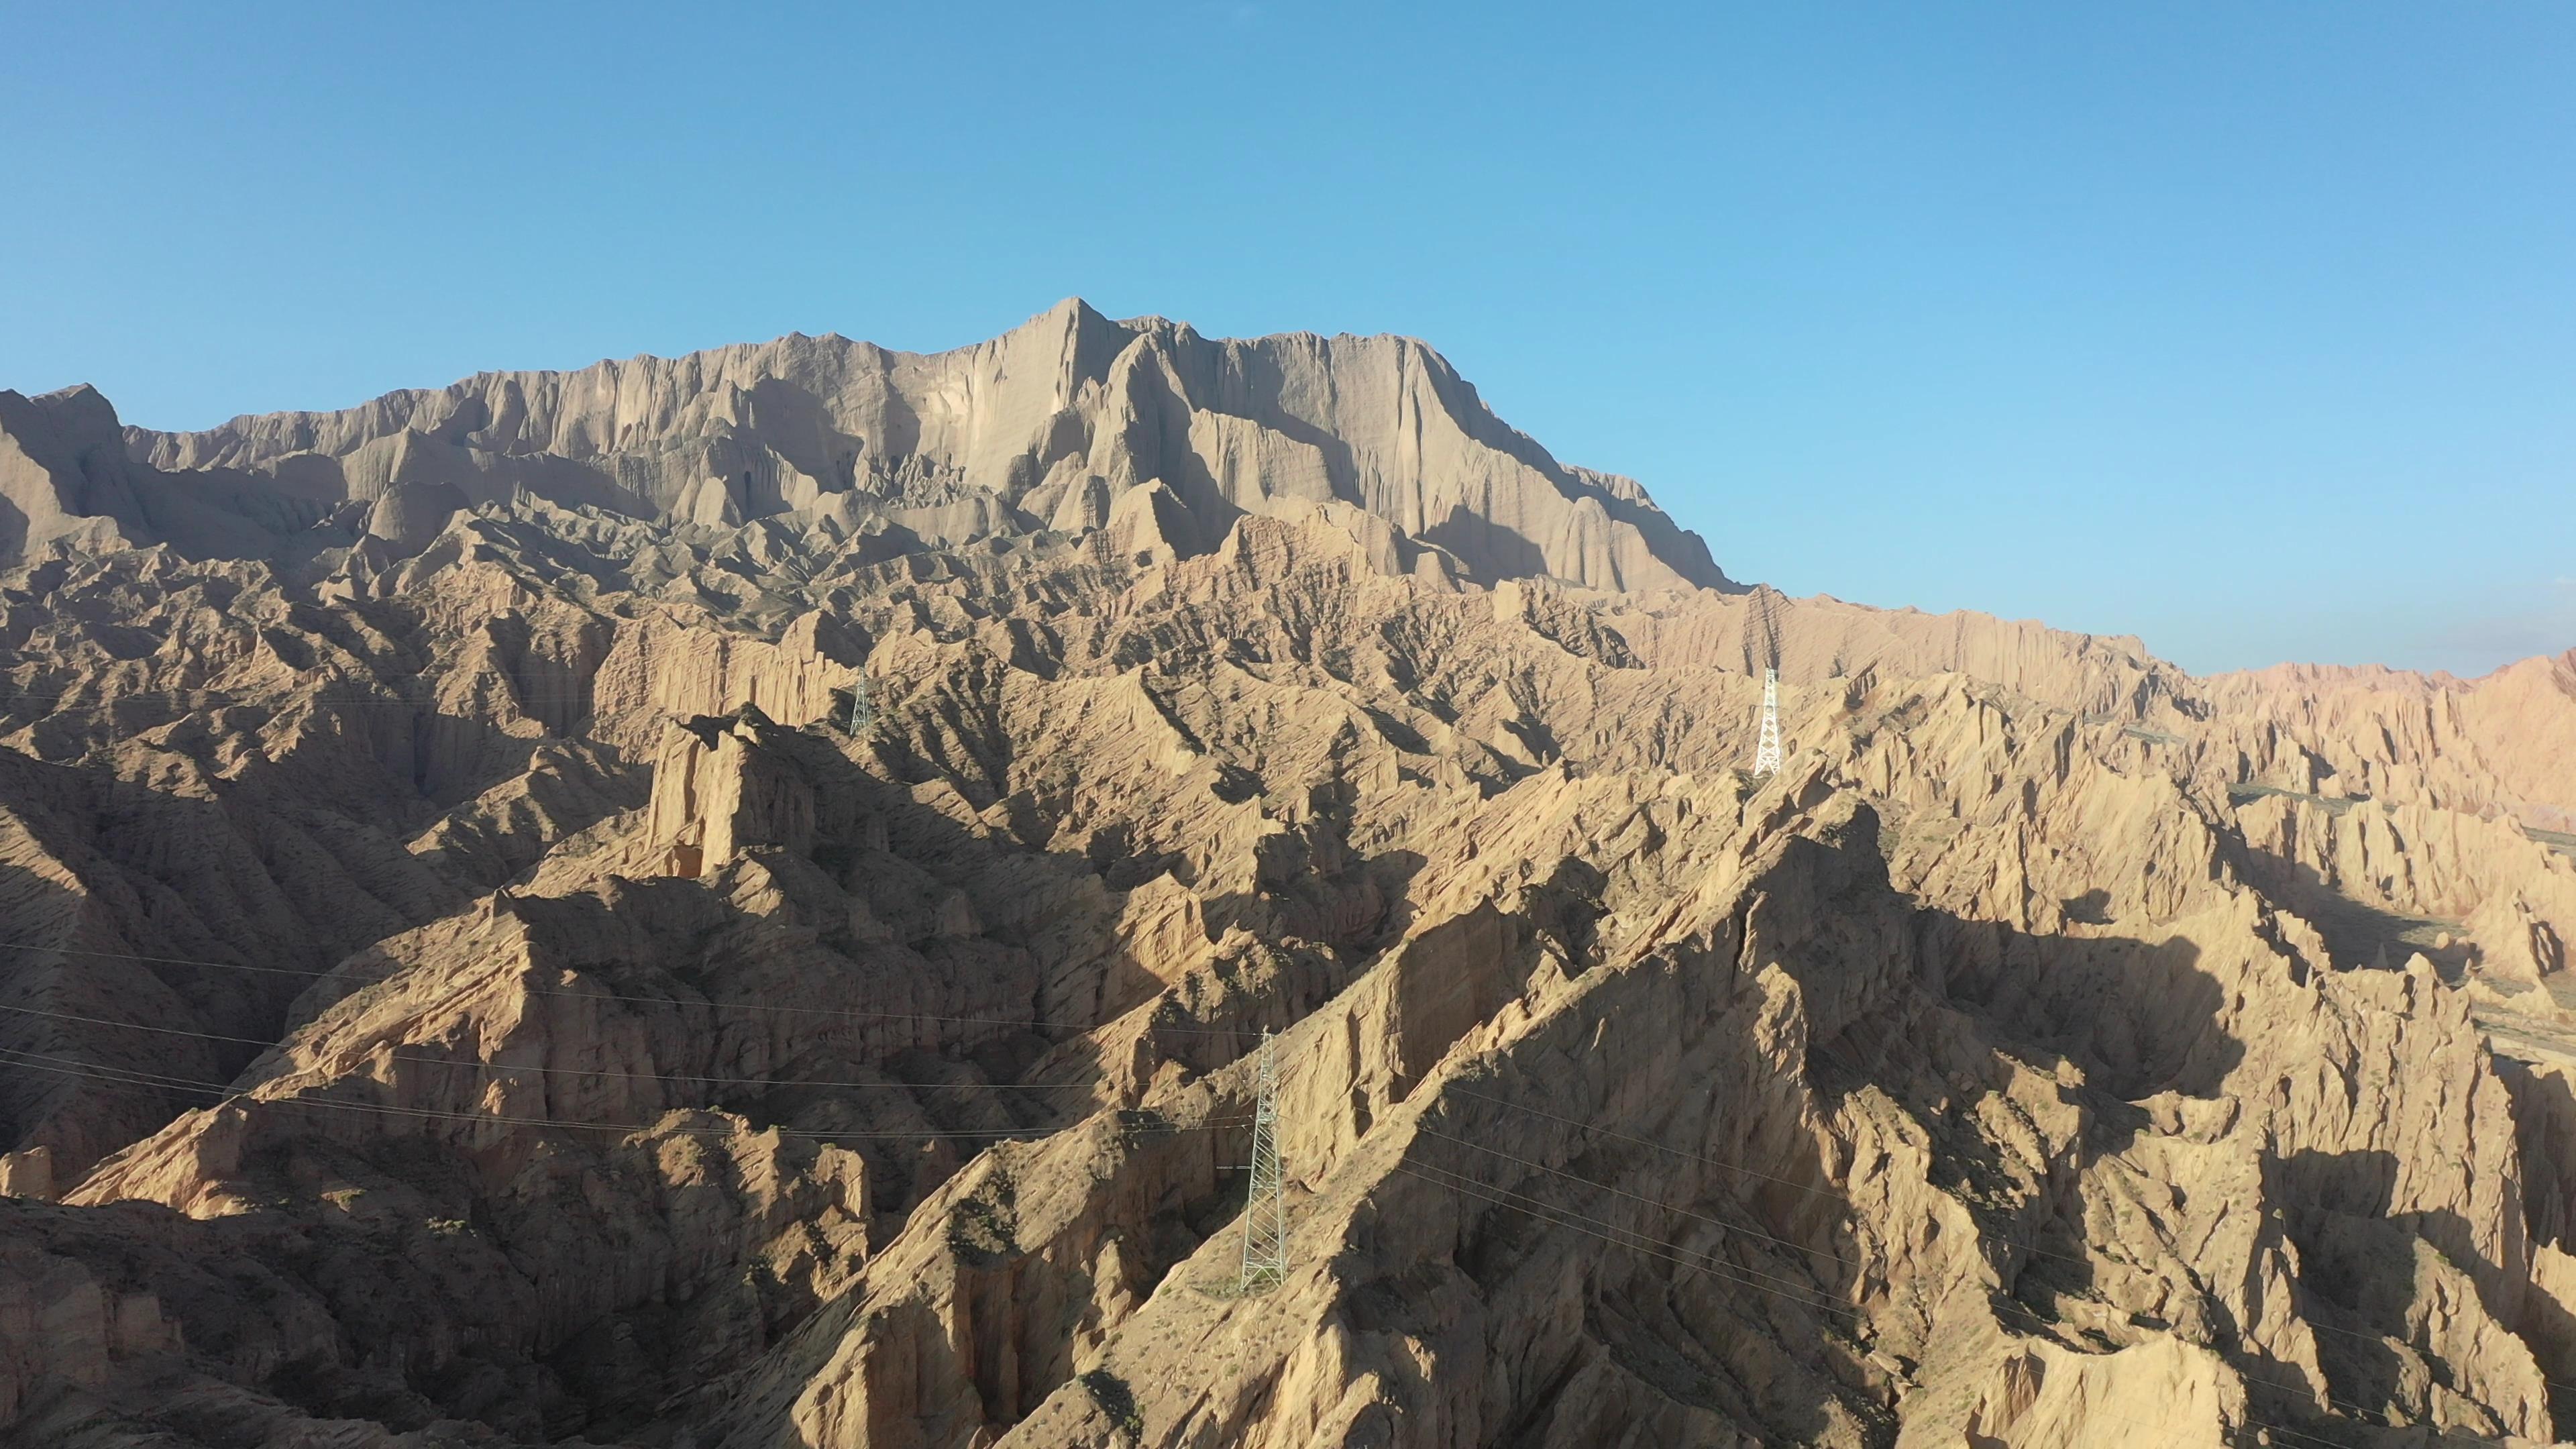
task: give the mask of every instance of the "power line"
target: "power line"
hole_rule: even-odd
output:
[[[1394,1169],[1550,1224],[1593,1237],[1753,1291],[1768,1293],[1819,1311],[1856,1314],[1850,1306],[1824,1299],[1813,1289],[1764,1286],[1789,1282],[1737,1264],[1723,1262],[1638,1230],[1583,1217],[1570,1209],[1428,1163],[1417,1169],[1398,1162]],[[294,1106],[420,1119],[586,1131],[730,1137],[745,1129],[588,1122],[575,1119],[517,1116],[334,1101],[311,1097],[247,1098],[262,1106]],[[110,1068],[16,1048],[0,1047],[0,1057],[23,1069],[134,1089],[196,1091],[228,1100],[242,1096],[227,1086],[125,1068]],[[1005,1129],[932,1129],[896,1132],[832,1132],[770,1127],[782,1136],[815,1141],[881,1140],[914,1141],[937,1138],[1029,1140],[1080,1128],[1080,1122],[1060,1126]],[[1802,1252],[1814,1250],[1651,1199],[1425,1127],[1426,1134],[1707,1223],[1728,1232],[1747,1232]],[[1120,1130],[1152,1135],[1204,1130],[1226,1130],[1244,1125],[1249,1118],[1214,1118],[1192,1125],[1164,1122],[1120,1126]],[[469,1066],[492,1071],[568,1069],[508,1067],[435,1058],[406,1058],[436,1065]],[[2317,1443],[2330,1443],[2287,1426],[2249,1419],[2245,1423]],[[760,1085],[793,1086],[903,1087],[903,1083],[778,1083],[761,1080]],[[2366,1409],[2328,1399],[2330,1407],[2385,1423],[2392,1422]],[[141,1028],[255,1045],[257,1040],[160,1028]],[[2314,1391],[2311,1386],[2274,1382],[2270,1386],[2303,1395]],[[2007,1298],[2005,1302],[2046,1326],[2028,1306]],[[72,1019],[116,1026],[140,1025],[76,1016]],[[1499,1104],[1547,1117],[1555,1116],[1503,1101]],[[646,1075],[568,1071],[575,1076]],[[44,1016],[64,1015],[12,1007],[4,1009]],[[722,1107],[682,1108],[673,1111],[722,1111]],[[941,1084],[969,1088],[1007,1084]],[[1460,1089],[1463,1094],[1492,1102],[1498,1100]],[[2268,1382],[2239,1369],[2237,1373],[2256,1382]],[[1682,1156],[1698,1158],[1698,1154],[1663,1148]],[[1645,1240],[1631,1243],[1617,1234]],[[728,1079],[748,1083],[756,1079]]]
[[[404,1054],[388,1053],[388,1059],[434,1066],[470,1067],[495,1073],[531,1072],[554,1075],[703,1083],[710,1086],[739,1085],[813,1088],[1010,1091],[1090,1091],[1090,1086],[1078,1083],[1013,1083],[979,1082],[915,1083],[890,1078],[878,1081],[825,1081],[771,1077],[731,1078],[679,1073],[653,1073],[584,1069],[531,1064],[507,1065],[477,1059]],[[0,1004],[0,1012],[228,1043],[263,1046],[273,1050],[285,1045],[282,1041],[242,1037]]]
[[[702,1004],[719,1011],[757,1011],[866,1020],[975,1025],[1043,1031],[1093,1032],[1112,1023],[1086,1026],[1068,1022],[945,1016],[932,1014],[857,1010],[746,1002],[729,1002],[706,998]],[[34,943],[0,942],[0,950],[23,950],[149,963],[180,965],[317,979],[338,976],[337,969],[317,970],[84,949]],[[699,1004],[675,997],[650,997],[609,992],[578,992],[521,984],[520,989],[528,995],[578,1000],[683,1007]],[[1149,1029],[1170,1034],[1240,1038],[1254,1034],[1252,1028],[1196,1028],[1151,1024]],[[357,984],[352,993],[395,978],[389,975]],[[397,963],[397,973],[413,968]]]
[[[1604,1222],[1428,1163],[1418,1168],[1399,1162],[1392,1169],[1557,1227],[1595,1238],[1755,1292],[1766,1293],[1817,1311],[1856,1315],[1856,1310],[1807,1290],[1783,1290],[1743,1276],[1768,1277],[1643,1232]],[[728,1138],[747,1133],[775,1132],[781,1137],[830,1143],[845,1141],[917,1141],[940,1138],[1030,1140],[1080,1128],[1081,1122],[1053,1128],[881,1131],[818,1131],[778,1127],[708,1128],[677,1125],[613,1123],[413,1108],[306,1097],[247,1098],[257,1106],[289,1106],[405,1118],[599,1132]],[[99,1067],[45,1054],[0,1046],[0,1058],[35,1058],[11,1062],[20,1068],[135,1090],[190,1090],[232,1100],[242,1096],[216,1084],[128,1069]],[[1119,1131],[1148,1136],[1231,1129],[1245,1125],[1247,1118],[1215,1118],[1199,1123],[1116,1123]],[[2247,1418],[2244,1423],[2321,1444],[2331,1443],[2287,1426]],[[2353,1405],[2334,1404],[2350,1413],[2369,1414]],[[724,1110],[711,1107],[670,1109],[683,1112]]]
[[[736,1136],[736,1129],[665,1127],[655,1124],[604,1123],[571,1119],[504,1115],[340,1101],[311,1097],[257,1097],[234,1091],[229,1086],[120,1068],[108,1068],[14,1048],[0,1047],[0,1057],[37,1058],[8,1062],[20,1068],[133,1089],[197,1091],[224,1099],[217,1106],[237,1100],[264,1107],[301,1107],[416,1118],[626,1134],[672,1132],[677,1134],[723,1137]],[[828,1142],[847,1140],[918,1141],[931,1138],[1031,1139],[1077,1129],[1081,1122],[1061,1126],[984,1129],[833,1132],[772,1127],[746,1129],[753,1132],[774,1131],[785,1137]],[[1249,1119],[1223,1118],[1188,1125],[1169,1121],[1116,1125],[1120,1131],[1159,1135],[1190,1131],[1226,1130],[1243,1125]],[[671,1112],[722,1111],[721,1107],[674,1107]]]
[[[55,1020],[107,1026],[127,1030],[137,1030],[233,1044],[255,1045],[273,1049],[283,1043],[261,1038],[252,1038],[119,1021],[77,1014],[54,1012],[33,1008],[0,1004],[0,1010],[30,1016]]]
[[[1489,1103],[1740,1174],[1773,1182],[1850,1207],[1843,1194],[1741,1164],[1728,1162],[1469,1089],[1452,1082],[1445,1089],[1464,1097]],[[716,1011],[767,1011],[848,1019],[978,1025],[1042,1031],[1059,1030],[1090,1031],[1099,1027],[1076,1027],[1066,1023],[942,1016],[918,1013],[873,1012],[751,1003],[727,1003],[710,999],[704,1004]],[[105,958],[321,978],[337,973],[182,958],[163,957],[1,941],[0,949],[18,949]],[[680,998],[645,997],[609,992],[576,992],[521,984],[520,989],[528,995],[670,1007],[696,1005]],[[2089,1258],[2053,1251],[2032,1243],[2007,1240],[2004,1245],[2037,1256],[2088,1268],[2094,1265]],[[2388,1341],[2386,1336],[2303,1319],[2302,1323],[2312,1330],[2376,1344]],[[1187,1035],[1242,1038],[1249,1028],[1192,1028],[1155,1025],[1151,1030]],[[278,1043],[245,1038],[215,1038],[253,1045],[274,1046]],[[104,1025],[171,1031],[176,1029],[142,1027],[138,1024],[100,1021]],[[2576,1392],[2576,1385],[2543,1379],[2549,1387]],[[393,978],[387,977],[361,984],[358,990]],[[464,1065],[433,1058],[434,1065]],[[1821,1250],[1790,1244],[1801,1252]],[[1559,1171],[1530,1162],[1541,1171]],[[511,1070],[554,1070],[542,1068],[519,1068]],[[1612,1192],[1621,1190],[1594,1183]],[[861,1087],[888,1084],[852,1084]],[[4,1008],[24,1012],[29,1008]],[[781,1083],[785,1085],[834,1085]]]
[[[1583,1129],[1596,1134],[1665,1152],[1733,1172],[1761,1178],[1848,1205],[1848,1199],[1842,1194],[1750,1167],[1727,1162],[1649,1139],[1628,1134],[1472,1090],[1452,1082],[1443,1085],[1445,1091]]]
[[[1759,1229],[1708,1216],[1509,1153],[1418,1123],[1416,1129],[1426,1135],[1442,1139],[1543,1172],[1595,1188],[1736,1233],[1748,1234],[1800,1253],[1816,1254],[1857,1269],[1860,1264],[1829,1249],[1822,1249],[1780,1238]]]
[[[1820,1301],[1812,1306],[1829,1307],[1836,1312],[1857,1312],[1830,1296],[1830,1290],[1775,1274],[1767,1273],[1687,1248],[1669,1239],[1654,1239],[1677,1251],[1707,1259],[1738,1275],[1782,1286],[1782,1291],[1810,1295]],[[1652,1239],[1654,1235],[1638,1230],[1619,1226],[1580,1212],[1574,1207],[1549,1202],[1536,1195],[1486,1182],[1471,1173],[1464,1173],[1425,1162],[1426,1168],[1468,1181],[1524,1203],[1531,1204],[1548,1211],[1577,1215],[1615,1231],[1631,1233]],[[1700,1220],[1723,1230],[1728,1226],[1711,1218]],[[1599,1187],[1606,1185],[1594,1183],[1589,1185]]]
[[[622,1077],[663,1081],[699,1081],[712,1085],[808,1086],[826,1088],[868,1089],[881,1087],[914,1090],[929,1088],[960,1090],[1023,1090],[1027,1091],[1078,1090],[1073,1084],[1032,1084],[964,1083],[924,1084],[895,1082],[779,1082],[773,1079],[662,1076],[657,1074],[598,1071],[536,1066],[504,1067],[489,1063],[463,1061],[447,1058],[404,1056],[397,1055],[394,1059],[438,1066],[461,1067],[471,1066],[481,1070],[494,1072],[527,1071],[564,1075],[598,1077]],[[709,999],[705,1004],[716,1010],[764,1010],[865,1020],[927,1022],[1021,1028],[1045,1031],[1062,1030],[1093,1030],[1098,1028],[1081,1028],[1062,1023],[939,1016],[920,1013],[873,1012],[804,1007],[778,1006],[748,1003],[726,1003]],[[1740,1232],[1763,1238],[1800,1252],[1821,1252],[1825,1256],[1847,1263],[1851,1261],[1831,1252],[1789,1242],[1756,1230],[1710,1218],[1630,1193],[1620,1189],[1522,1159],[1432,1129],[1424,1128],[1432,1136],[1443,1137],[1471,1148],[1515,1161],[1533,1169],[1587,1184],[1619,1196],[1632,1198],[1667,1211],[1698,1219],[1732,1232]],[[1725,1164],[1640,1138],[1636,1138],[1565,1118],[1557,1118],[1536,1109],[1462,1090],[1460,1094],[1575,1125],[1613,1137],[1639,1143],[1779,1183],[1812,1193],[1847,1202],[1829,1191],[1770,1174],[1739,1164]],[[255,971],[319,978],[337,974],[330,971],[296,971],[289,968],[260,967],[241,963],[186,960],[182,958],[149,957],[119,953],[83,951],[67,948],[29,945],[18,943],[0,943],[0,949],[51,950],[59,954],[92,956],[199,966],[215,969]],[[397,705],[415,708],[436,708],[440,701],[423,701],[384,696],[345,698],[312,696],[299,698],[292,697],[277,701],[244,701],[250,707],[290,707],[301,704]],[[277,1044],[256,1039],[220,1036],[212,1033],[195,1033],[96,1018],[71,1016],[16,1007],[0,1007],[0,1009],[66,1020],[84,1021],[107,1026],[152,1031],[269,1047]],[[681,999],[622,995],[614,993],[550,990],[521,983],[520,989],[527,994],[587,1000],[609,1000],[629,1003],[666,1006],[686,1006],[696,1004]],[[595,709],[600,705],[595,697],[572,697],[552,698],[510,695],[511,702],[522,707],[544,707],[552,705],[580,705]],[[554,1125],[592,1128],[596,1130],[654,1130],[647,1128],[616,1129],[609,1125],[573,1122],[554,1123],[541,1119],[513,1119],[492,1117],[479,1114],[435,1114],[459,1117],[475,1121],[516,1121],[534,1125]],[[2034,1244],[2008,1243],[2013,1247],[2036,1256],[2091,1267],[2091,1259],[2052,1251]],[[1194,1035],[1240,1037],[1246,1033],[1241,1029],[1226,1029],[1156,1026],[1151,1029]],[[2382,1336],[2320,1323],[2308,1323],[2312,1330],[2339,1334],[2374,1343],[2383,1341]],[[191,690],[168,688],[139,690],[126,693],[125,698],[151,694],[229,694],[230,691],[206,689]],[[57,701],[81,698],[74,694],[47,695],[25,694],[0,694],[0,699]],[[173,1078],[164,1080],[164,1084],[196,1090],[217,1090],[206,1085]],[[376,1110],[404,1113],[408,1115],[433,1115],[416,1109],[381,1108]],[[302,1104],[354,1109],[360,1104],[306,1102]],[[1766,736],[1776,733],[1776,723],[1766,717]],[[1766,715],[1776,711],[1776,704],[1766,698]],[[2545,1380],[2550,1387],[2568,1389],[2576,1387]],[[653,702],[646,701],[631,707],[654,708]],[[857,719],[858,701],[853,700],[853,721]],[[19,1063],[33,1070],[44,1070],[31,1063]],[[114,703],[113,699],[101,699],[96,702],[102,705]],[[288,1099],[255,1099],[273,1102]],[[2359,1414],[2367,1410],[2352,1409]],[[905,1136],[916,1136],[920,1134],[898,1134]],[[2349,1409],[2353,1406],[2337,1405]]]
[[[132,699],[169,698],[256,707],[302,704],[401,704],[434,705],[443,701],[392,694],[348,695],[296,695],[285,685],[275,697],[256,697],[222,686],[120,686],[109,680],[95,681],[102,689],[74,689],[55,692],[0,691],[0,701],[55,702],[70,700],[106,705]],[[604,701],[600,691],[581,695],[508,693],[512,702],[527,704],[595,704],[618,700],[614,692]],[[463,678],[475,684],[474,694],[499,693],[507,680],[448,675],[430,683]],[[850,692],[847,685],[818,682],[807,691],[828,698]],[[617,707],[669,707],[668,702],[648,698],[617,703]],[[873,700],[863,700],[873,714]],[[742,703],[757,704],[758,700],[746,699]]]
[[[220,690],[175,688],[143,688],[96,695],[79,692],[47,695],[0,692],[0,701],[56,703],[73,700],[78,707],[104,707],[132,700],[168,696],[228,695],[228,699],[195,701],[191,707],[283,708],[301,705],[401,705],[419,708],[436,708],[446,701],[415,699],[397,696],[355,696],[347,697],[291,696],[274,699],[245,698]],[[597,707],[602,701],[575,697],[537,697],[509,694],[507,702],[525,706],[583,705]],[[644,700],[611,708],[670,708],[658,701]]]
[[[1773,1182],[1849,1207],[1851,1203],[1846,1195],[1740,1164],[1730,1163],[1649,1139],[1626,1134],[1465,1088],[1452,1082],[1445,1087],[1447,1091],[1653,1149],[1732,1172]],[[2035,1243],[2006,1239],[2002,1245],[2036,1256],[2091,1269],[2094,1265],[2092,1258],[2050,1250]],[[2387,1336],[2301,1319],[2308,1328],[2375,1344],[2387,1342]],[[2576,1392],[2576,1385],[2543,1378],[2542,1382],[2551,1387]]]
[[[1817,1187],[1739,1164],[1732,1164],[1647,1139],[1606,1129],[1514,1102],[1472,1091],[1454,1083],[1446,1084],[1445,1090],[1467,1097],[1596,1132],[1602,1135],[1639,1144],[1728,1171],[1740,1173],[1779,1183],[1835,1202],[1847,1208],[1851,1206],[1847,1197],[1831,1190]],[[2298,1322],[2312,1330],[2337,1334],[2375,1344],[2383,1344],[2390,1341],[2386,1336],[2315,1322],[2302,1316]],[[2008,1240],[2005,1245],[2034,1255],[2089,1268],[2093,1266],[2090,1259],[2048,1250],[2035,1245]],[[2313,1386],[2304,1384],[2294,1385],[2285,1382],[2263,1379],[2237,1366],[2235,1370],[2241,1376],[2258,1383],[2300,1394],[2313,1392]],[[2384,1423],[2389,1422],[2385,1417],[2365,1408],[2335,1401],[2329,1397],[2327,1401],[2332,1406],[2366,1418],[2377,1417]],[[2045,1321],[2026,1305],[2006,1296],[2004,1300],[2031,1317],[2033,1321],[2045,1327]],[[2540,1382],[2549,1387],[2576,1391],[2576,1386],[2542,1378]],[[1529,1166],[1545,1171],[1558,1171],[1527,1160],[1514,1158]],[[1615,1192],[1621,1191],[1606,1184],[1591,1183],[1596,1186]],[[1686,1211],[1658,1203],[1671,1211],[1682,1212]],[[1449,1136],[1431,1129],[1423,1128],[1437,1136]],[[2406,1344],[2411,1350],[2414,1345]],[[1591,1179],[1577,1179],[1587,1182]]]
[[[1813,1310],[1850,1314],[1849,1306],[1764,1285],[1735,1276],[1732,1265],[1709,1260],[1693,1251],[1633,1230],[1579,1218],[1554,1216],[1567,1211],[1540,1202],[1535,1208],[1508,1200],[1513,1195],[1472,1178],[1451,1181],[1462,1176],[1427,1164],[1418,1167],[1397,1161],[1391,1170],[1515,1211],[1546,1224],[1590,1236],[1753,1291],[1771,1294]],[[1642,1242],[1629,1241],[1618,1234],[1646,1239]]]
[[[1391,1165],[1394,1170],[1519,1213],[1550,1225],[1581,1233],[1742,1287],[1819,1310],[1860,1316],[1852,1306],[1805,1295],[1817,1290],[1782,1290],[1735,1275],[1753,1272],[1740,1265],[1716,1261],[1672,1241],[1596,1219],[1428,1163],[1415,1168],[1400,1161]],[[2292,1427],[2247,1416],[2240,1418],[2244,1427],[2266,1430],[2330,1447],[2335,1443]],[[2328,1399],[2329,1407],[2392,1427],[2402,1427],[2366,1408]],[[2305,1395],[2311,1387],[2262,1379],[2230,1364],[2240,1378]],[[2109,1416],[2152,1429],[2162,1426],[2110,1411]],[[2046,1325],[2029,1306],[2006,1299],[2044,1329]],[[1627,1242],[1614,1234],[1646,1239],[1644,1243]],[[2471,1436],[2481,1445],[2501,1442],[2479,1436]]]

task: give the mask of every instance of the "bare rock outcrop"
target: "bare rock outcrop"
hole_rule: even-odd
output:
[[[17,517],[0,534],[0,558],[25,557],[55,537],[170,542],[190,553],[269,557],[321,522],[380,561],[417,555],[457,511],[522,495],[634,517],[721,529],[781,516],[906,547],[952,548],[1031,530],[1092,533],[1145,506],[1156,540],[1187,554],[1214,545],[1237,517],[1340,503],[1389,532],[1408,556],[1430,551],[1480,579],[1552,576],[1603,589],[1722,585],[1704,544],[1672,523],[1633,481],[1562,464],[1495,417],[1441,357],[1411,338],[1295,335],[1240,341],[1211,339],[1159,317],[1114,322],[1072,298],[995,341],[936,355],[902,354],[832,336],[600,364],[578,372],[485,374],[442,390],[398,392],[344,413],[256,416],[193,435],[124,430],[95,391],[0,399],[0,483]]]
[[[1554,462],[1415,342],[1299,336],[1230,343],[1066,304],[994,343],[923,358],[817,337],[463,384],[178,436],[122,428],[95,393],[0,398],[0,880],[0,1445],[991,1449],[995,1446],[2173,1445],[2565,1442],[2576,1428],[2575,664],[2533,660],[2480,681],[2313,669],[2196,680],[2127,639],[1736,589],[1632,484]],[[1287,1272],[1245,1288],[1243,1204],[1266,1041],[1291,1237]],[[1764,668],[1780,670],[1788,760],[1751,778]]]

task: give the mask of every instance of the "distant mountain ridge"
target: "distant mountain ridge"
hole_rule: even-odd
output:
[[[259,414],[188,434],[123,427],[101,395],[85,387],[32,399],[0,392],[0,489],[16,518],[0,516],[0,558],[16,559],[51,538],[77,535],[171,544],[187,554],[245,556],[353,545],[370,536],[397,554],[418,550],[461,508],[525,495],[637,517],[726,527],[780,514],[939,547],[1044,530],[1080,535],[1109,526],[1130,493],[1180,554],[1212,549],[1238,517],[1314,511],[1368,514],[1391,529],[1386,565],[1482,580],[1546,577],[1604,590],[1729,586],[1703,542],[1668,518],[1634,481],[1561,463],[1497,417],[1439,354],[1411,338],[1295,335],[1216,340],[1159,317],[1118,322],[1071,298],[997,339],[944,353],[910,355],[835,336],[794,336],[679,356],[601,362],[576,371],[485,373],[438,390],[401,390],[340,412]]]

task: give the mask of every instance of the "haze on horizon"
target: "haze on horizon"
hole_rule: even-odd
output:
[[[0,178],[23,220],[0,235],[0,388],[97,384],[131,424],[195,429],[243,412],[336,407],[469,374],[826,331],[927,351],[993,336],[1067,294],[1233,336],[1294,330],[1412,333],[1445,353],[1503,417],[1567,461],[1633,475],[1737,577],[1888,606],[1967,608],[2143,639],[2189,669],[2366,661],[2468,674],[2576,644],[2576,377],[2576,11],[2535,3],[2436,12],[2402,7],[1934,12],[1619,9],[1576,30],[1551,8],[1152,3],[1076,17],[1042,7],[865,14],[815,7],[716,21],[676,8],[358,12],[285,4],[222,17],[174,7],[21,13],[0,62]]]

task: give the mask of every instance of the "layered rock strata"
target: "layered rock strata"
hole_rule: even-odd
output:
[[[2310,670],[2198,681],[2124,640],[1735,589],[1628,484],[1553,463],[1415,343],[1296,338],[1227,344],[1068,306],[987,347],[917,359],[828,338],[469,384],[184,436],[117,431],[86,396],[0,402],[19,569],[0,580],[0,1112],[0,1444],[594,1446],[2015,1445],[2550,1443],[2576,1429],[2576,1055],[2565,967],[2576,928],[2576,653],[2473,682]],[[1243,1174],[1264,1033],[1277,1060],[1291,1268],[1275,1287],[1242,1290]],[[1764,666],[1782,671],[1788,766],[1747,778]]]

